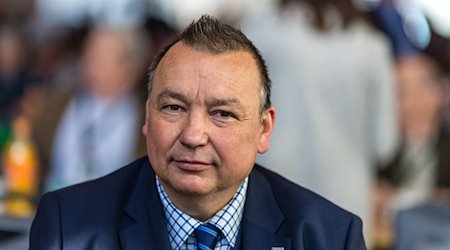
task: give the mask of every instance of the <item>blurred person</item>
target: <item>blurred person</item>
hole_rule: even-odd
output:
[[[444,122],[445,126],[450,126],[450,39],[442,36],[438,34],[432,30],[431,35],[430,42],[429,46],[425,50],[425,52],[430,55],[434,59],[435,59],[444,75],[444,78],[447,84],[444,84],[442,89],[444,101],[443,102]]]
[[[378,210],[382,211],[381,218],[385,221],[384,226],[390,238],[389,244],[397,249],[448,249],[448,233],[450,229],[450,205],[449,201],[450,179],[449,171],[450,155],[450,138],[449,127],[446,121],[448,90],[448,60],[444,41],[433,36],[429,45],[424,52],[400,56],[397,60],[396,66],[397,72],[399,119],[401,127],[401,144],[394,160],[380,172],[380,186],[384,196],[378,206]]]
[[[436,169],[436,163],[437,157],[436,144],[438,140],[442,118],[442,112],[443,98],[442,94],[443,78],[436,63],[430,58],[425,55],[415,54],[417,55],[408,55],[400,57],[397,62],[397,72],[399,100],[399,113],[402,143],[398,169],[395,178],[398,183],[405,193],[397,191],[398,206],[409,206],[428,199],[435,184],[433,180]]]
[[[11,26],[2,26],[0,29],[0,120],[7,120],[11,119],[13,115],[19,112],[20,101],[25,94],[27,88],[33,83],[29,65],[29,48],[23,35],[15,28]]]
[[[46,194],[42,197],[30,234],[30,249],[258,249],[365,249],[360,219],[307,190],[260,166],[255,164],[256,155],[268,151],[275,117],[275,110],[270,101],[270,82],[264,60],[252,43],[242,32],[209,16],[204,16],[190,25],[158,54],[149,70],[149,93],[146,105],[146,119],[142,129],[146,136],[148,157],[143,157],[111,174],[99,179]]]
[[[375,226],[379,237],[379,244],[386,246],[391,246],[395,236],[392,223],[392,219],[396,217],[398,211],[404,209],[415,206],[430,199],[435,189],[436,183],[436,168],[438,163],[442,132],[443,118],[442,114],[443,102],[442,90],[444,85],[444,80],[442,72],[435,61],[424,53],[419,53],[400,55],[397,60],[396,69],[398,95],[399,123],[401,130],[401,142],[394,159],[379,171],[379,180],[377,190],[379,199],[375,201],[375,206],[377,222]]]
[[[432,150],[433,162],[431,169],[430,179],[431,186],[426,189],[428,196],[409,206],[403,206],[396,211],[394,224],[395,234],[394,249],[399,250],[413,249],[418,250],[432,249],[434,250],[450,248],[450,241],[448,236],[450,232],[450,124],[450,107],[450,80],[450,40],[432,32],[430,43],[425,51],[432,59],[434,72],[438,73],[434,80],[429,82],[429,88],[435,92],[434,101],[440,103],[438,113],[435,108],[429,111],[427,116],[422,116],[416,115],[416,119],[425,119],[425,121],[417,121],[418,125],[433,122],[431,126],[422,125],[412,127],[419,131],[428,131],[424,128],[431,127],[428,133],[413,133],[421,135],[422,140],[415,140],[426,144],[427,141]],[[428,101],[421,99],[417,100],[417,106],[422,106],[429,107],[432,101],[430,96]],[[410,179],[416,180],[418,175],[413,175],[409,174],[406,184],[412,183]],[[427,91],[422,90],[423,94],[417,96],[427,96]],[[439,118],[429,119],[436,116]]]
[[[47,96],[41,117],[34,130],[35,139],[39,152],[41,163],[41,185],[44,190],[50,190],[101,176],[116,169],[118,164],[124,164],[136,156],[145,154],[145,143],[142,135],[136,131],[141,126],[144,116],[142,105],[145,99],[140,83],[143,77],[147,58],[147,42],[144,35],[138,31],[104,27],[92,30],[86,41],[80,65],[83,81],[76,85],[66,88],[58,88]]]
[[[319,1],[297,0],[282,0],[279,8],[262,16],[252,17],[243,21],[243,27],[254,40],[266,57],[274,84],[274,103],[278,110],[278,125],[275,129],[273,139],[273,150],[258,159],[260,163],[273,167],[297,183],[301,183],[307,187],[362,217],[366,239],[369,246],[371,240],[370,233],[372,217],[372,200],[376,163],[390,158],[397,144],[397,133],[395,90],[392,59],[389,44],[385,36],[370,25],[365,14],[353,6],[351,0],[325,0]]]
[[[396,212],[395,217],[394,229],[395,235],[394,249],[399,250],[413,249],[417,250],[432,249],[436,250],[441,249],[450,249],[450,243],[449,239],[450,227],[450,121],[450,107],[450,40],[437,34],[432,30],[429,47],[425,48],[425,53],[431,57],[433,65],[432,69],[438,74],[431,83],[429,88],[434,89],[436,93],[434,102],[439,101],[440,107],[437,125],[429,126],[414,126],[418,128],[432,127],[431,133],[416,133],[414,134],[431,135],[428,137],[422,136],[423,139],[418,141],[431,143],[432,152],[434,163],[432,166],[431,183],[431,188],[427,188],[428,197],[408,206],[403,206]],[[429,106],[430,101],[417,100],[417,105]],[[432,110],[425,118],[433,116],[436,111]],[[417,124],[430,123],[428,119]],[[417,175],[410,175],[407,176],[414,180]],[[428,131],[425,129],[415,129],[418,131]],[[399,179],[403,178],[392,178],[394,182]],[[425,93],[417,96],[428,96]],[[423,117],[415,116],[419,119],[423,119]],[[408,178],[407,184],[411,182]]]
[[[424,201],[416,205],[399,210],[395,217],[395,235],[394,250],[407,250],[411,249],[416,250],[442,250],[450,248],[450,240],[448,236],[450,233],[450,130],[448,125],[444,125],[439,137],[437,148],[437,157],[435,169],[433,177],[434,184],[431,195]]]
[[[24,36],[20,30],[14,26],[1,26],[0,29],[0,152],[1,152],[7,140],[12,136],[11,129],[11,124],[16,117],[29,114],[28,110],[34,107],[27,107],[26,103],[31,100],[30,95],[36,86],[35,78],[30,66],[30,61],[29,46]]]

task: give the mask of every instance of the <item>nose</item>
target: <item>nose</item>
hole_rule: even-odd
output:
[[[190,113],[182,132],[180,136],[180,142],[185,146],[192,149],[197,147],[206,145],[208,143],[207,124],[207,119],[205,116],[198,114]]]

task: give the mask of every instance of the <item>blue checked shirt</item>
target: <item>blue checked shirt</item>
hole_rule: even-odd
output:
[[[196,250],[194,231],[199,225],[206,222],[202,222],[186,214],[174,206],[174,204],[170,201],[161,184],[158,177],[156,177],[156,182],[159,194],[162,201],[164,211],[167,222],[167,227],[169,235],[169,240],[173,250]],[[235,248],[241,220],[243,215],[243,211],[248,183],[248,177],[247,177],[229,203],[212,217],[207,222],[212,224],[219,228],[224,236],[220,238],[216,246],[215,250],[231,250]]]

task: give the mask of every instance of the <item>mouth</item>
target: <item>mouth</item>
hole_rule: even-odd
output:
[[[185,171],[194,172],[198,172],[203,171],[210,167],[211,165],[210,163],[199,161],[194,160],[174,159],[174,163],[181,169]]]

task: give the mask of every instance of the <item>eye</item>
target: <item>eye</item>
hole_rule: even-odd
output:
[[[168,107],[166,107],[172,111],[178,111],[182,108],[180,106],[176,105],[168,105]]]
[[[174,104],[169,104],[171,105],[166,105],[162,107],[162,110],[164,110],[168,112],[180,112],[184,110],[184,108],[182,106]]]
[[[235,116],[230,112],[219,110],[217,111],[215,111],[212,113],[213,115],[222,119],[227,118],[232,118]]]

